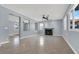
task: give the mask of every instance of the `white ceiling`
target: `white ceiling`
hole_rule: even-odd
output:
[[[8,8],[19,13],[24,15],[28,17],[37,21],[41,21],[42,20],[42,16],[43,14],[48,15],[49,15],[49,19],[54,20],[58,20],[62,19],[69,5],[70,4],[9,4],[5,5],[5,4],[1,6],[3,6]]]

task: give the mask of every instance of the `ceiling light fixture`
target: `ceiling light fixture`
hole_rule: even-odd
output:
[[[49,15],[43,15],[42,18],[48,20],[49,19]]]

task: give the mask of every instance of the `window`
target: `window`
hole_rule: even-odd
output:
[[[75,9],[73,14],[74,18],[75,19],[79,19],[79,4]]]
[[[43,30],[43,23],[40,23],[40,30]]]
[[[70,24],[69,22],[70,26],[70,29],[73,30],[79,30],[79,5],[78,5],[73,9],[71,10],[69,15],[70,17],[69,16],[69,20]]]
[[[15,21],[14,26],[15,29],[19,29],[19,25],[17,21],[16,23]]]
[[[74,20],[75,25],[75,29],[79,29],[79,4],[75,9],[73,14],[74,18],[75,22]]]
[[[38,28],[38,23],[35,23],[35,29],[37,32]]]
[[[28,31],[29,29],[29,21],[28,20],[24,20],[23,23],[23,29],[24,31]]]

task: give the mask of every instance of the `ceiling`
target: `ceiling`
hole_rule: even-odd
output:
[[[49,19],[52,20],[58,20],[62,19],[69,5],[70,4],[6,4],[8,5],[4,4],[2,6],[6,7],[14,11],[19,13],[32,19],[38,21],[42,21],[42,15],[45,15],[43,14],[48,15],[49,15]]]

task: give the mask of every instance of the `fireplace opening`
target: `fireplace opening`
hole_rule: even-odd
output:
[[[45,29],[45,35],[53,35],[53,29],[51,28],[52,29],[46,28]]]

